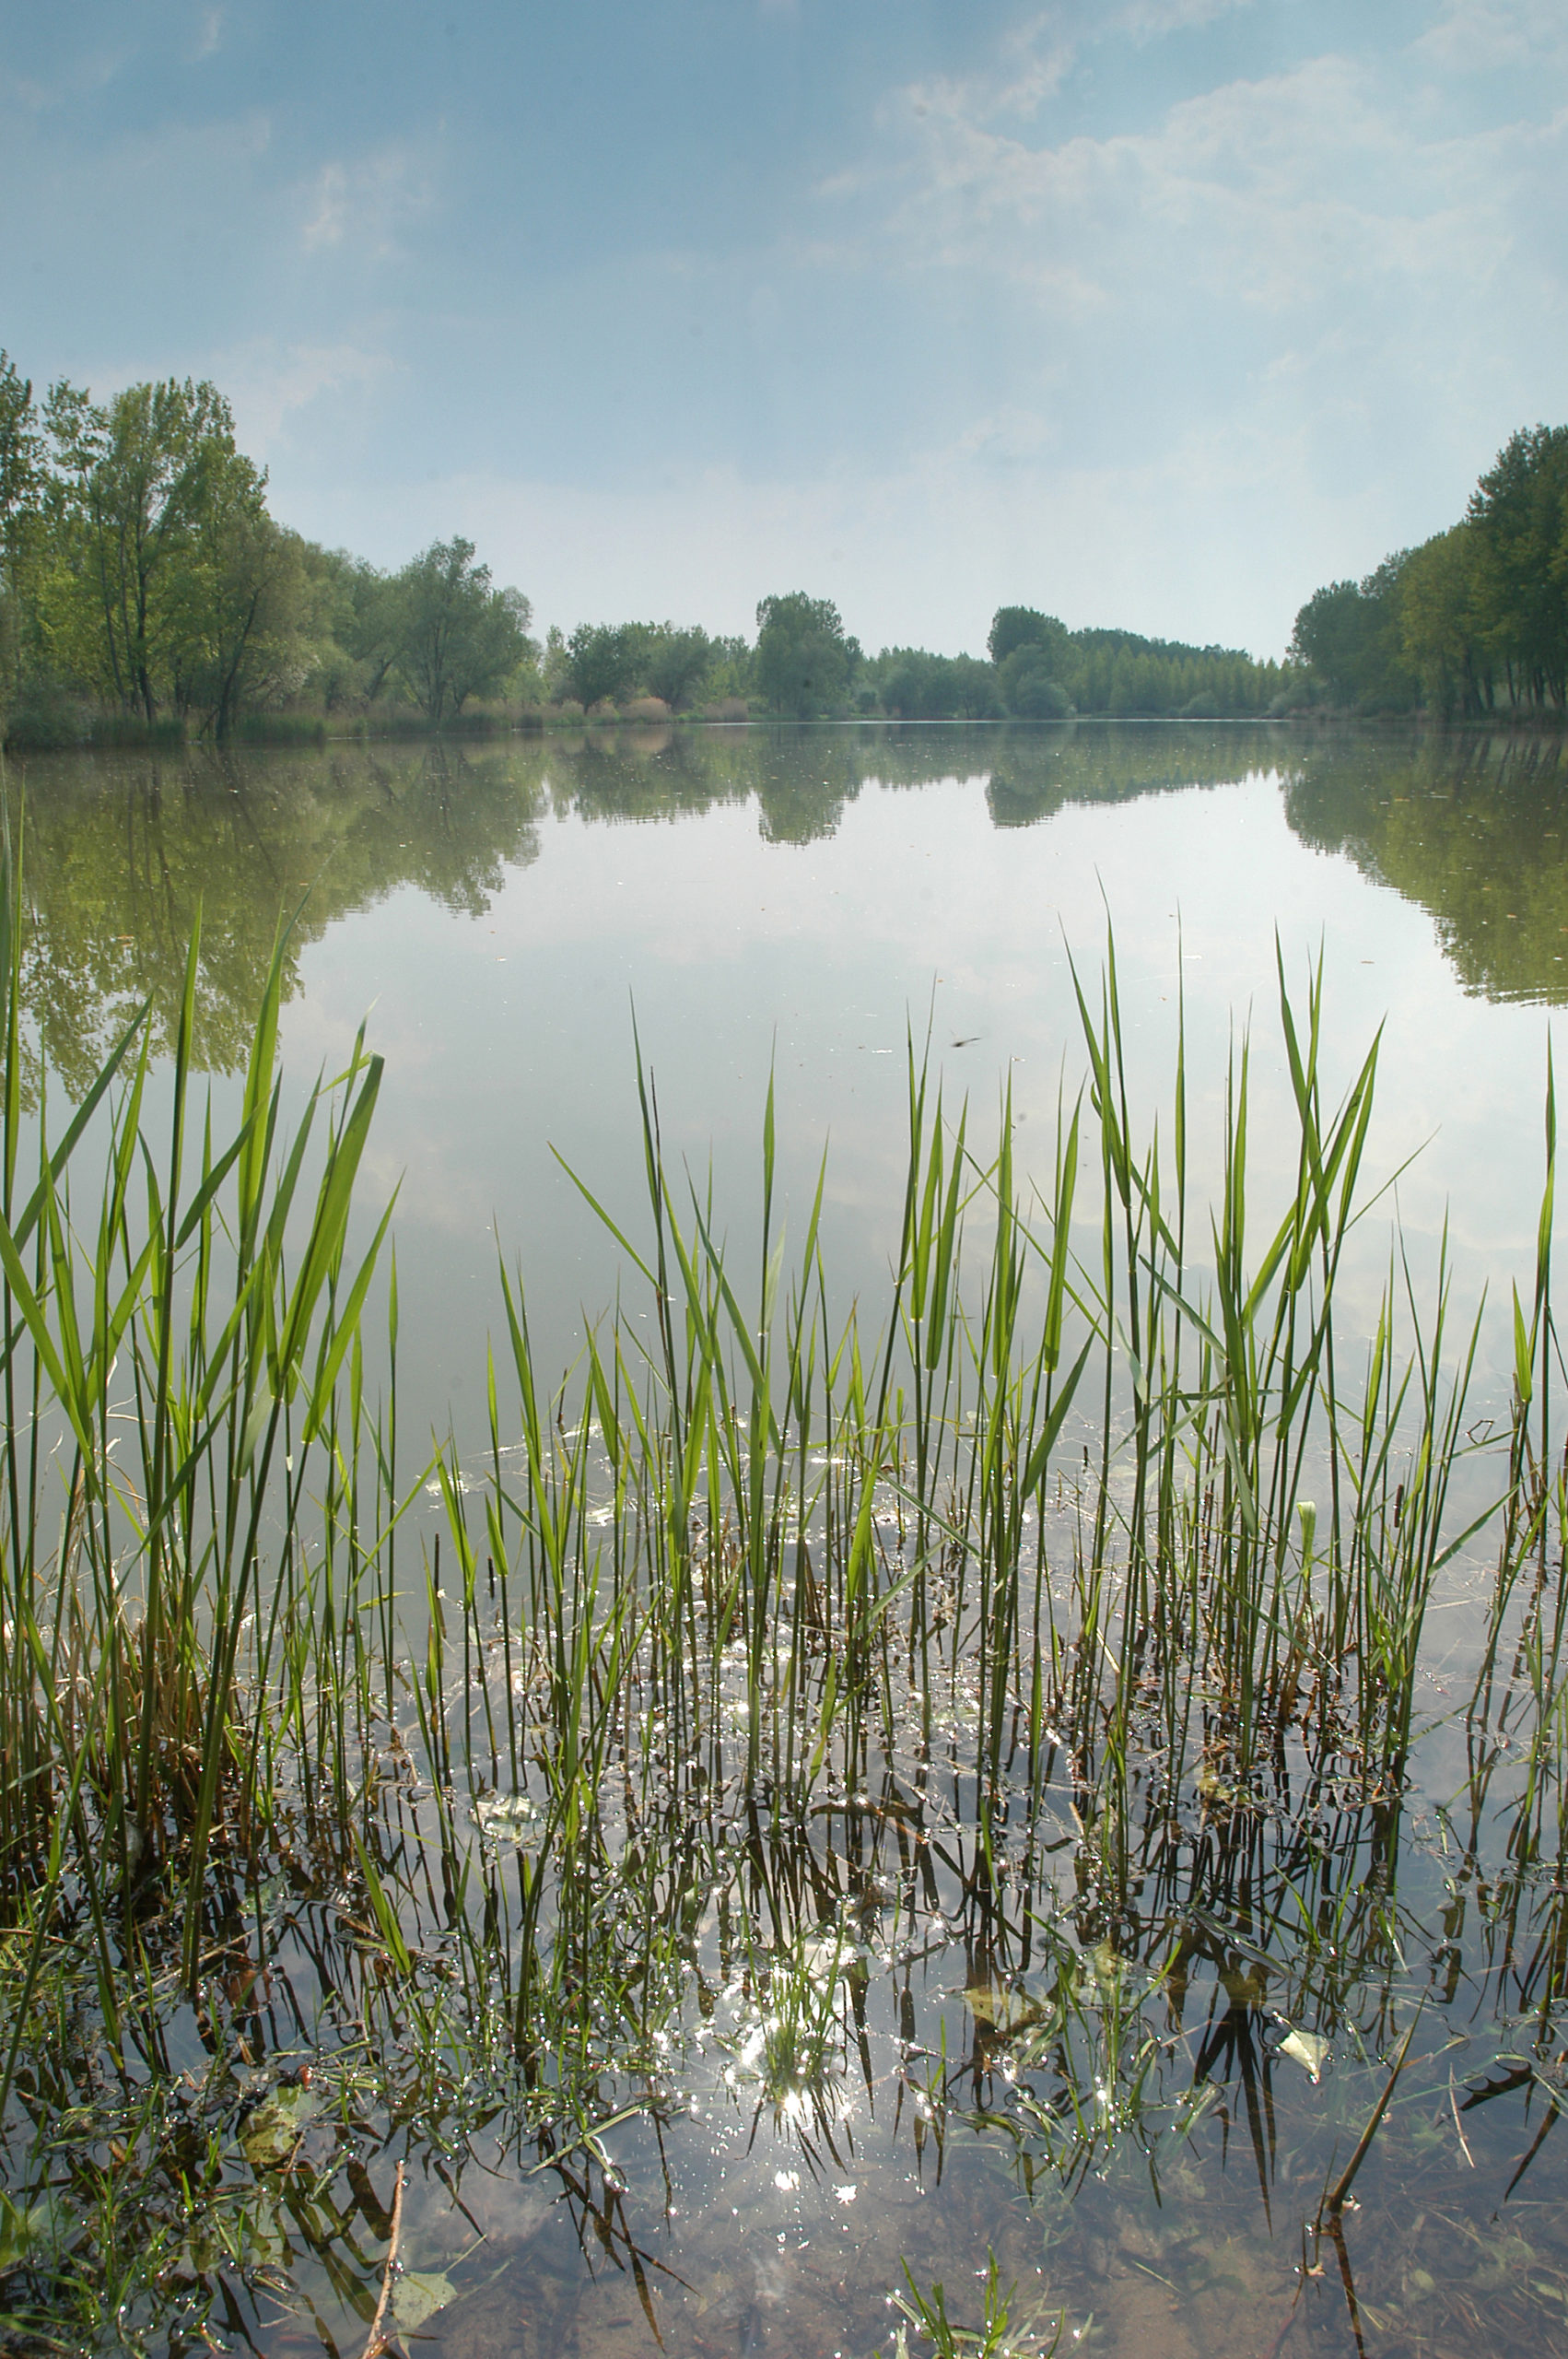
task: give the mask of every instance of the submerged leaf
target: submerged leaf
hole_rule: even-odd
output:
[[[964,1989],[963,1997],[977,2023],[1011,2033],[1037,2022],[1043,2011],[1024,1994],[1000,1986],[976,1984]]]
[[[252,2112],[240,2131],[240,2143],[247,2161],[256,2169],[278,2168],[287,2162],[319,2104],[313,2089],[302,2083],[278,2087]]]
[[[398,2278],[392,2292],[391,2308],[397,2324],[405,2330],[414,2331],[454,2299],[455,2291],[447,2274],[437,2272],[406,2271]]]

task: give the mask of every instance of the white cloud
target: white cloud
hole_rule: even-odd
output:
[[[1365,67],[1328,55],[1264,80],[1233,83],[1173,106],[1154,129],[1034,147],[960,104],[916,123],[903,194],[885,227],[913,263],[992,270],[1055,299],[1068,291],[1135,300],[1169,266],[1165,238],[1180,243],[1183,276],[1249,300],[1288,306],[1382,275],[1442,274],[1449,286],[1485,277],[1506,255],[1510,234],[1504,214],[1514,129],[1423,138],[1404,109],[1389,106]]]
[[[199,19],[194,55],[199,62],[216,54],[220,47],[226,10],[220,5],[202,10]]]
[[[388,354],[345,342],[324,346],[296,345],[281,348],[271,339],[260,339],[215,356],[211,371],[231,399],[241,445],[263,462],[286,433],[290,418],[323,396],[358,392],[395,371],[397,365]]]
[[[1109,20],[1117,29],[1124,29],[1141,44],[1185,29],[1200,27],[1254,4],[1252,0],[1127,0],[1127,4]]]
[[[965,76],[930,76],[896,93],[894,108],[919,119],[983,121],[1008,116],[1029,118],[1060,89],[1078,54],[1078,41],[1062,28],[1056,11],[1032,17],[1010,31],[1000,43],[994,65]]]
[[[433,175],[427,163],[408,144],[392,143],[351,161],[333,160],[320,166],[301,192],[301,240],[306,252],[322,252],[350,245],[367,251],[373,259],[385,260],[397,254],[399,229],[428,209],[433,200]]]
[[[107,87],[128,65],[136,53],[132,45],[117,47],[84,49],[72,54],[69,65],[55,81],[47,83],[32,77],[0,71],[0,90],[17,100],[29,112],[41,113],[65,107]]]
[[[1568,20],[1559,0],[1446,0],[1435,22],[1414,44],[1414,53],[1446,70],[1480,70],[1522,64],[1538,69],[1568,53]]]

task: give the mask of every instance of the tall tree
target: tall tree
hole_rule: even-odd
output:
[[[152,722],[163,691],[165,590],[189,549],[204,506],[236,451],[229,406],[211,383],[170,381],[130,386],[102,407],[64,381],[52,388],[44,412],[54,456],[54,485],[58,642],[94,687]]]
[[[1067,665],[1071,636],[1063,623],[1056,616],[1024,606],[1004,606],[995,611],[987,645],[992,663],[999,667],[1018,649],[1025,647],[1040,650],[1046,657],[1047,675],[1060,679]]]
[[[302,687],[315,663],[315,652],[307,637],[307,581],[298,537],[279,528],[265,511],[264,480],[244,454],[234,452],[213,468],[166,595],[165,636],[171,699],[178,710],[199,710],[220,742],[231,734],[243,708],[284,699]]]
[[[774,710],[791,719],[809,719],[829,711],[845,699],[861,655],[858,641],[846,635],[837,607],[829,601],[812,599],[802,592],[766,597],[756,607],[758,636],[755,663],[757,687]]]
[[[1324,682],[1336,703],[1367,710],[1408,708],[1413,699],[1415,684],[1402,638],[1400,585],[1410,553],[1398,552],[1361,581],[1344,581],[1320,588],[1297,614],[1290,651],[1293,660],[1309,668]]]
[[[397,663],[415,698],[432,723],[457,717],[469,698],[497,694],[531,650],[526,631],[532,612],[529,602],[516,589],[494,589],[489,566],[474,564],[474,544],[456,536],[451,542],[435,542],[396,576],[402,610]]]
[[[1484,594],[1518,700],[1563,705],[1568,698],[1568,561],[1563,557],[1568,533],[1568,428],[1539,426],[1515,433],[1480,482],[1469,506],[1469,520],[1476,531],[1485,581]]]
[[[1428,709],[1445,720],[1457,711],[1477,713],[1493,703],[1494,680],[1492,645],[1494,636],[1486,616],[1481,545],[1475,525],[1466,521],[1428,540],[1410,556],[1401,581],[1399,615],[1404,653],[1420,677]]]
[[[644,682],[649,635],[648,627],[634,623],[615,625],[578,625],[565,644],[565,658],[560,675],[564,692],[588,709],[602,702],[616,703],[637,693]]]
[[[23,612],[29,561],[36,549],[41,504],[46,482],[44,444],[29,381],[22,378],[4,349],[0,347],[0,694],[13,695],[20,685],[27,629]]]
[[[650,693],[662,698],[673,710],[683,709],[695,696],[713,665],[715,649],[706,631],[699,627],[680,628],[668,622],[648,628],[644,667],[646,685]]]

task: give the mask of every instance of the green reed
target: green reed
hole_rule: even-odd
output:
[[[831,2048],[848,1894],[817,1846],[825,1821],[867,1880],[914,1873],[913,1827],[944,1782],[974,1840],[960,1867],[978,1972],[1052,1955],[1055,1996],[1032,2035],[1068,2094],[1041,2133],[1070,2180],[1170,2077],[1171,2037],[1148,2020],[1200,1959],[1246,1984],[1249,1954],[1288,1960],[1293,2013],[1375,2036],[1398,1941],[1367,1869],[1397,1856],[1425,1616],[1444,1568],[1489,1520],[1453,1528],[1480,1319],[1455,1344],[1445,1255],[1426,1307],[1398,1237],[1371,1335],[1335,1321],[1374,1113],[1376,1040],[1336,1097],[1325,1074],[1322,971],[1277,992],[1293,1175],[1266,1209],[1251,1170],[1253,1049],[1238,1041],[1226,1075],[1214,1201],[1191,1204],[1188,1050],[1178,1014],[1170,1107],[1140,1125],[1110,938],[1097,991],[1078,978],[1085,1090],[1060,1099],[1047,1173],[1024,1185],[1006,1097],[988,1150],[910,1040],[903,1219],[883,1302],[838,1308],[822,1243],[822,1176],[791,1246],[778,1199],[772,1090],[763,1113],[758,1264],[738,1269],[708,1184],[670,1172],[651,1076],[638,1064],[645,1203],[635,1215],[590,1197],[620,1251],[623,1292],[558,1383],[538,1366],[522,1274],[500,1267],[485,1450],[469,1464],[451,1441],[399,1473],[396,1265],[371,1311],[392,1208],[360,1232],[352,1205],[382,1070],[362,1041],[288,1126],[278,1060],[279,945],[228,1135],[194,1086],[195,940],[173,1059],[155,1073],[144,1009],[66,1121],[22,1104],[22,891],[8,864],[0,905],[0,1371],[6,1391],[0,1495],[0,1876],[6,1914],[0,2124],[43,2126],[93,2074],[50,2014],[85,1989],[123,2087],[167,2070],[170,2010],[185,2007],[215,2060],[261,2036],[221,1980],[234,1958],[239,1991],[302,1945],[399,2119],[445,2120],[462,2086],[498,2088],[559,2155],[591,2136],[614,2073],[648,2081],[705,1942],[756,1989],[774,2062]],[[1530,1307],[1515,1297],[1515,1373],[1469,1807],[1479,1824],[1498,1756],[1493,1685],[1531,1729],[1512,1842],[1521,1860],[1560,1842],[1568,1819],[1562,1562],[1568,1502],[1550,1413],[1555,1110],[1548,1074],[1546,1180]],[[1085,1944],[1109,1944],[1094,1976],[1010,1897],[1065,1794],[1076,1821]],[[1309,1894],[1328,1796],[1340,1819],[1332,1936]],[[1137,1977],[1121,1960],[1136,1890],[1159,1935]],[[1110,2116],[1084,2100],[1094,2073],[1117,2094]]]

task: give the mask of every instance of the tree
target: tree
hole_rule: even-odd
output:
[[[679,628],[668,622],[647,628],[644,663],[645,684],[649,692],[662,698],[673,710],[681,710],[693,699],[709,672],[714,659],[714,644],[701,627]]]
[[[1290,651],[1293,659],[1310,668],[1326,683],[1336,703],[1370,710],[1409,707],[1415,687],[1403,644],[1400,616],[1400,583],[1410,553],[1398,552],[1359,583],[1345,580],[1318,590],[1297,615]]]
[[[166,689],[166,588],[176,574],[227,466],[237,455],[229,406],[212,384],[171,380],[132,385],[101,407],[66,381],[52,388],[44,412],[56,465],[52,487],[53,641],[72,670],[110,698],[154,721]]]
[[[987,645],[992,663],[1000,668],[1017,649],[1029,646],[1046,651],[1053,675],[1059,677],[1066,666],[1071,636],[1058,617],[1024,606],[1003,606],[995,612]]]
[[[861,656],[858,641],[846,636],[838,610],[829,600],[813,600],[802,592],[766,597],[756,607],[758,636],[755,662],[756,682],[761,694],[778,713],[794,719],[808,719],[826,712],[844,700]]]
[[[528,601],[515,589],[494,590],[489,567],[474,564],[474,544],[457,536],[448,543],[435,542],[396,576],[396,663],[416,701],[433,724],[457,716],[469,698],[497,694],[531,651],[526,630],[532,611]]]
[[[0,347],[0,676],[11,693],[20,685],[25,631],[22,610],[29,558],[35,549],[41,499],[45,485],[44,447],[29,381],[22,379],[6,351]]]
[[[1568,428],[1539,426],[1516,432],[1479,483],[1469,505],[1469,521],[1475,529],[1484,582],[1483,594],[1516,699],[1562,704],[1568,698],[1568,561],[1563,554],[1568,527]]]
[[[243,708],[284,699],[298,692],[316,664],[308,632],[308,580],[298,537],[279,528],[265,510],[263,478],[244,454],[234,452],[215,471],[169,587],[164,628],[170,698],[179,712],[198,710],[219,742],[229,737]]]
[[[616,626],[579,624],[566,643],[565,663],[561,675],[566,693],[581,703],[585,710],[600,702],[616,703],[637,693],[643,681],[649,633],[648,626],[630,623]]]
[[[881,700],[887,713],[905,720],[969,719],[975,720],[1000,718],[1003,709],[994,667],[969,656],[948,658],[916,650],[894,650],[879,657]]]
[[[1050,657],[1046,650],[1030,643],[1016,645],[999,669],[999,685],[1007,711],[1015,717],[1035,720],[1061,720],[1070,717],[1074,709],[1064,687],[1052,674]]]
[[[1484,609],[1481,549],[1475,525],[1466,521],[1433,537],[1412,553],[1405,568],[1400,594],[1400,630],[1405,655],[1420,676],[1428,708],[1445,720],[1457,710],[1477,713],[1493,701],[1493,683]]]

